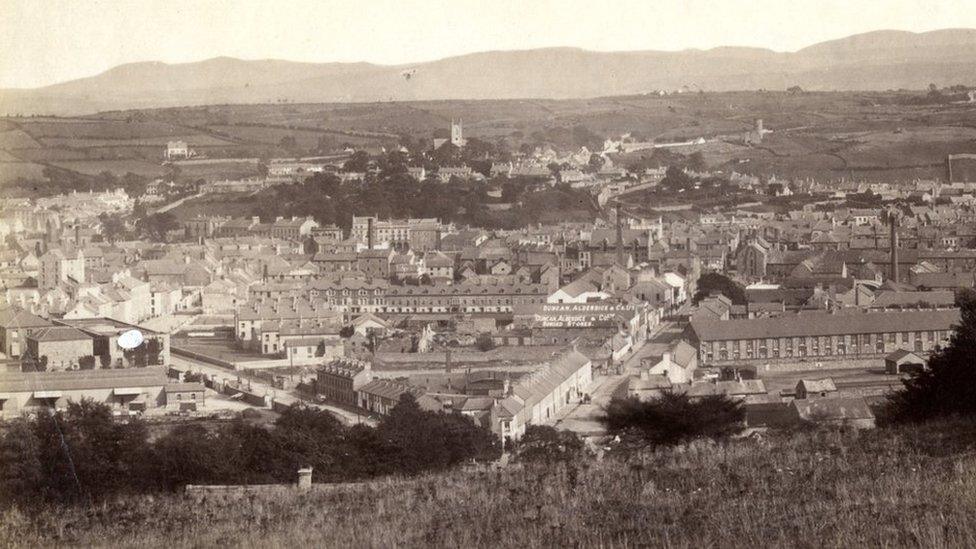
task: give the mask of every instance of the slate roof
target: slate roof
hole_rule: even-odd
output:
[[[68,341],[90,340],[91,338],[83,332],[75,328],[62,326],[53,326],[37,329],[29,338],[39,342]]]
[[[41,372],[0,372],[0,392],[20,392],[100,389],[122,387],[140,387],[163,386],[167,384],[166,367],[151,366],[143,368],[115,369],[100,369],[76,371]]]
[[[955,301],[955,297],[954,292],[946,290],[938,290],[936,291],[883,291],[878,293],[875,299],[871,304],[871,308],[885,308],[892,307],[897,305],[902,307],[919,305],[924,303],[931,307],[950,307],[954,305]]]
[[[836,397],[834,398],[810,399],[794,400],[791,404],[802,419],[813,421],[832,421],[866,419],[873,419],[875,416],[863,397]]]
[[[357,392],[370,394],[394,401],[398,401],[402,394],[409,393],[417,397],[422,396],[425,392],[423,389],[411,386],[397,381],[385,379],[376,379],[359,388]]]
[[[960,320],[959,309],[935,310],[834,314],[823,312],[813,312],[795,315],[786,315],[772,318],[736,319],[724,321],[692,319],[692,327],[701,341],[754,339],[807,336],[807,337],[836,335],[941,330],[948,330]]]
[[[523,400],[524,408],[530,408],[552,392],[563,382],[590,362],[590,359],[575,349],[561,355],[551,362],[543,366],[539,369],[521,378],[512,388],[514,394]]]
[[[724,395],[728,396],[747,395],[766,394],[767,390],[762,380],[755,380],[727,381],[706,382],[694,383],[689,386],[683,386],[685,394],[691,397],[702,397],[714,395]]]
[[[30,328],[50,326],[53,324],[45,319],[28,312],[20,307],[11,306],[0,309],[0,327],[5,328]]]
[[[834,392],[838,390],[832,378],[824,378],[822,379],[813,380],[807,379],[801,379],[797,385],[797,389],[803,387],[807,393],[813,393]]]

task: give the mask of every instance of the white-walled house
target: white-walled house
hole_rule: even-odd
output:
[[[577,304],[601,301],[610,297],[607,293],[600,291],[598,287],[591,281],[583,279],[579,279],[558,289],[547,298],[547,303],[554,304],[560,304],[564,303]]]
[[[694,372],[698,367],[697,350],[685,341],[681,340],[669,348],[660,359],[653,358],[651,363],[643,363],[649,366],[647,374],[664,376],[673,384],[690,383],[693,379]]]

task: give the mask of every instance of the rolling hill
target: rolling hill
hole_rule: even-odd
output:
[[[797,85],[809,90],[854,90],[921,89],[932,83],[939,85],[966,84],[968,76],[976,73],[976,29],[949,29],[922,33],[878,31],[821,43],[790,53],[753,48],[720,47],[712,50],[599,52],[568,48],[481,52],[412,65],[384,66],[365,63],[301,63],[277,60],[243,60],[224,57],[183,64],[148,62],[123,65],[94,76],[34,89],[0,89],[0,114],[78,114],[109,110],[230,103],[408,101],[413,100],[540,98],[555,99],[596,97],[681,89],[714,91],[776,89]]]

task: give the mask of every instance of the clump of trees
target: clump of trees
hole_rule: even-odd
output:
[[[115,421],[108,406],[88,400],[70,404],[65,412],[45,413],[11,422],[0,438],[0,502],[34,505],[52,502],[91,503],[121,494],[175,491],[188,484],[294,483],[297,468],[312,465],[316,482],[346,482],[394,474],[410,475],[445,469],[467,461],[496,459],[501,450],[497,437],[461,414],[423,411],[412,396],[407,395],[375,428],[363,425],[345,426],[328,412],[306,407],[293,407],[282,414],[270,429],[240,419],[217,426],[184,423],[152,441],[146,424],[138,419]]]
[[[950,416],[976,417],[976,291],[965,289],[956,294],[956,304],[962,313],[960,321],[946,346],[933,352],[929,357],[928,368],[915,374],[904,382],[904,388],[889,397],[887,411],[891,419],[898,422],[910,422]]]
[[[693,301],[696,303],[709,296],[715,294],[720,294],[725,296],[731,300],[733,304],[746,304],[747,300],[744,286],[724,275],[719,273],[706,273],[699,278],[697,291],[693,297]]]
[[[529,425],[523,435],[517,442],[515,446],[516,459],[521,462],[547,464],[545,463],[573,461],[586,455],[586,449],[583,440],[574,432],[543,425]]]
[[[744,410],[741,402],[733,400],[723,395],[712,395],[693,400],[685,394],[668,391],[655,399],[644,401],[633,398],[614,398],[606,408],[602,421],[610,433],[634,443],[654,445],[674,445],[698,438],[722,439],[742,431]]]

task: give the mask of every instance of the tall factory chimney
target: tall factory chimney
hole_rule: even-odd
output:
[[[621,209],[619,201],[616,206],[616,263],[622,266],[624,265],[623,254],[622,222]]]
[[[899,244],[897,226],[898,228],[898,213],[894,210],[890,210],[887,215],[890,228],[890,279],[895,283],[899,282],[898,250]]]
[[[367,217],[367,248],[371,250],[373,249],[373,217]]]

